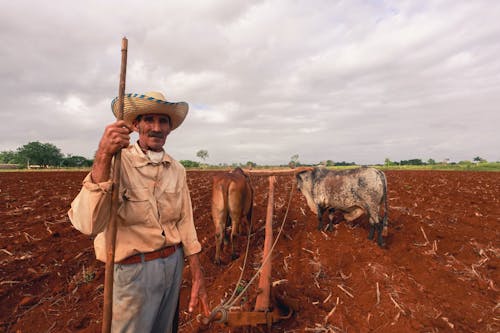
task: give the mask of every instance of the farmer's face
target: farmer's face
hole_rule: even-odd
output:
[[[168,116],[164,115],[156,114],[146,114],[148,115],[143,115],[140,119],[135,121],[134,125],[139,134],[139,144],[142,149],[146,149],[154,151],[161,151],[165,143],[167,137],[171,130],[170,120]]]

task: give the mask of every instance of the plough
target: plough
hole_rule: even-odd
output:
[[[212,322],[224,324],[231,327],[247,326],[260,328],[259,325],[266,325],[267,332],[270,332],[274,323],[291,318],[293,310],[282,302],[277,306],[278,300],[274,296],[271,303],[271,273],[272,265],[270,260],[273,243],[273,236],[272,223],[274,204],[274,185],[276,181],[271,172],[254,172],[256,174],[269,176],[269,193],[266,217],[265,234],[265,239],[263,253],[263,259],[261,271],[259,279],[259,293],[257,296],[254,311],[232,311],[226,307],[220,306],[213,309],[209,317],[203,317],[201,320],[201,329],[207,329]],[[282,174],[292,174],[289,171]],[[270,305],[274,302],[274,306]]]

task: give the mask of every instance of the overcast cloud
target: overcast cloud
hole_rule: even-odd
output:
[[[295,153],[303,163],[315,163],[326,160],[355,162],[359,164],[383,163],[385,158],[397,161],[415,158],[460,161],[480,156],[490,161],[500,161],[500,23],[500,1],[442,1],[383,1],[233,1],[18,1],[3,1],[0,16],[0,118],[3,129],[0,133],[0,151],[13,150],[31,141],[52,142],[64,153],[92,158],[105,125],[114,121],[109,102],[118,94],[121,38],[126,35],[129,42],[126,92],[162,91],[170,101],[187,101],[190,106],[188,118],[167,140],[166,150],[177,159],[197,160],[196,151],[208,149],[210,164],[254,161],[259,164],[286,164]]]

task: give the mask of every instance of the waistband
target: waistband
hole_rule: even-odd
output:
[[[116,263],[119,264],[135,264],[144,261],[144,262],[167,257],[174,253],[176,249],[182,247],[179,243],[178,245],[168,246],[151,252],[141,253],[136,254],[128,257]]]

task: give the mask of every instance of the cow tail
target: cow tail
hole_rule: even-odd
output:
[[[247,215],[247,221],[249,225],[248,224],[247,228],[249,232],[249,237],[253,230],[253,222],[252,218],[253,214],[253,208],[254,190],[251,181],[250,177],[248,177],[249,182],[251,191],[250,197],[251,197],[250,203],[250,207],[249,211]]]
[[[225,184],[221,184],[221,191],[223,199],[224,206],[224,210],[226,213],[226,218],[225,225],[223,229],[224,231],[228,225],[229,226],[231,222],[230,220],[230,216],[228,208],[228,197],[229,187],[229,183]]]
[[[382,178],[383,184],[383,189],[384,211],[384,215],[382,223],[383,227],[382,234],[383,237],[387,237],[388,233],[388,206],[387,183],[385,173],[379,170],[380,173]]]

